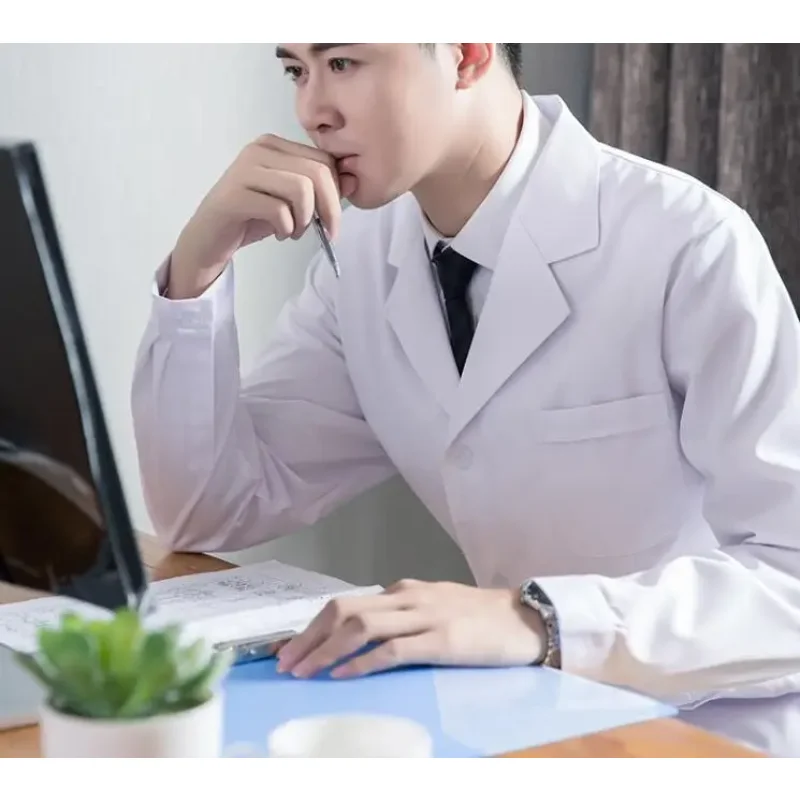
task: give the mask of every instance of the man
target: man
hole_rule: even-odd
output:
[[[800,686],[800,325],[761,236],[741,209],[688,176],[599,144],[556,97],[531,98],[519,88],[519,44],[285,44],[277,51],[296,86],[297,113],[315,148],[268,136],[248,145],[200,205],[157,275],[158,290],[135,376],[133,407],[147,502],[160,535],[173,549],[225,551],[251,546],[315,521],[338,505],[398,471],[462,549],[478,586],[402,582],[376,597],[335,602],[280,652],[280,668],[305,677],[338,663],[333,675],[347,677],[404,663],[547,664],[679,703],[692,720],[774,753],[800,754],[798,690]],[[304,289],[286,308],[256,370],[240,382],[233,303],[233,254],[265,236],[300,237],[317,209],[333,239],[341,268],[339,279],[322,253],[311,263]],[[354,206],[340,215],[343,196]]]

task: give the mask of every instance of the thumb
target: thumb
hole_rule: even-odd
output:
[[[339,180],[340,194],[342,198],[348,198],[354,193],[357,187],[357,180],[355,176],[349,173],[341,173],[339,176]]]

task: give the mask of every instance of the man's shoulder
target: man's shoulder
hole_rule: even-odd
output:
[[[746,211],[731,199],[690,173],[605,144],[601,144],[601,179],[604,189],[601,193],[601,213],[604,201],[607,211],[621,203],[633,217],[649,221],[652,226],[667,225],[675,231],[683,230],[689,239],[704,235],[721,224],[737,225],[748,218]]]

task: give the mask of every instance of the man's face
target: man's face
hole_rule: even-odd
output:
[[[299,120],[315,145],[336,156],[343,189],[353,205],[363,208],[375,208],[414,188],[417,183],[439,165],[458,128],[457,64],[450,51],[430,52],[415,44],[281,44],[277,51],[288,77],[296,84],[296,109]]]

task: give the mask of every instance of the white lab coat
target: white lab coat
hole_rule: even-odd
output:
[[[314,521],[348,499],[398,471],[462,549],[480,586],[513,585],[537,575],[558,609],[565,669],[680,703],[700,723],[780,755],[800,753],[800,605],[800,324],[760,233],[741,209],[690,177],[597,143],[557,97],[535,99],[553,128],[509,225],[464,372],[459,382],[422,241],[420,209],[408,194],[377,211],[347,210],[336,246],[343,273],[338,281],[321,255],[311,266],[304,290],[285,309],[259,367],[240,384],[231,266],[202,298],[175,302],[156,296],[134,380],[133,411],[147,503],[159,535],[174,549],[229,550],[250,546]]]

